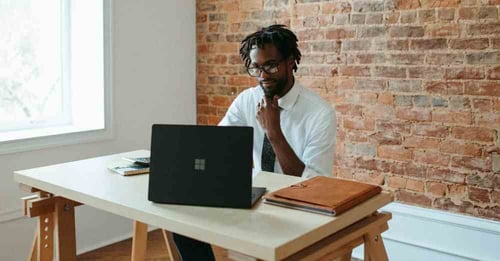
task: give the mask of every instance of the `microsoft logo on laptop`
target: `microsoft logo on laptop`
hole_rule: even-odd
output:
[[[195,159],[195,163],[194,168],[196,170],[203,170],[201,171],[205,170],[205,159]]]

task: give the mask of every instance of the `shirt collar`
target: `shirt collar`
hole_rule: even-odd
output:
[[[281,108],[285,110],[289,110],[293,107],[297,100],[299,95],[300,95],[301,89],[302,87],[295,80],[294,84],[290,90],[284,96],[277,100],[280,107]]]

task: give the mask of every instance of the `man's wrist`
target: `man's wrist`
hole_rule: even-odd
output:
[[[276,129],[278,130],[270,131],[269,129],[267,133],[269,141],[273,144],[276,142],[278,142],[284,139],[284,136],[280,128]]]

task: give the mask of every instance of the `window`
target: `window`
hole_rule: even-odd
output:
[[[0,153],[43,147],[57,140],[56,145],[106,138],[110,138],[110,28],[109,1],[97,0],[76,1],[72,0],[0,0]],[[80,137],[69,137],[68,133],[80,133]],[[65,134],[67,138],[55,137]]]

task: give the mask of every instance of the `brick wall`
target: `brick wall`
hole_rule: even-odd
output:
[[[286,23],[298,35],[303,56],[297,75],[300,81],[331,102],[337,111],[338,129],[334,175],[382,185],[393,192],[397,201],[492,219],[500,220],[500,112],[500,0],[336,0],[198,0],[197,6],[197,103],[199,124],[217,124],[236,95],[246,88],[258,84],[246,74],[238,55],[239,43],[245,36],[260,27],[276,23]]]

